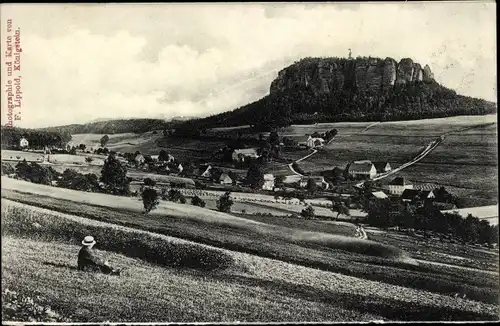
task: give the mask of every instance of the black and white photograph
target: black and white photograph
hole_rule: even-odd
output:
[[[1,74],[1,285],[2,325],[31,324],[305,323],[496,322],[500,320],[498,176],[496,3],[492,1],[398,1],[390,2],[85,3],[0,4]]]

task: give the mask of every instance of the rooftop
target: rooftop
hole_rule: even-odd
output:
[[[370,172],[373,167],[373,165],[371,161],[365,160],[367,161],[355,161],[349,165],[349,172],[368,173]]]

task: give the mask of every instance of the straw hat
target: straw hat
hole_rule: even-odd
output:
[[[95,241],[93,236],[86,236],[82,242],[82,245],[89,246],[95,245],[96,243],[96,241]]]

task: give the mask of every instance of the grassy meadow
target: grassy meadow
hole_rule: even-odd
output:
[[[498,284],[498,276],[488,274],[478,279],[478,273],[485,273],[480,270],[469,271],[462,269],[459,265],[446,267],[415,263],[408,255],[412,255],[412,248],[405,252],[394,248],[401,247],[397,242],[388,246],[378,242],[357,239],[339,235],[347,231],[345,223],[331,224],[326,223],[322,231],[318,232],[320,221],[315,221],[314,230],[309,227],[300,227],[301,222],[297,220],[290,220],[290,226],[286,223],[286,219],[277,224],[277,217],[267,219],[247,216],[237,217],[187,205],[168,203],[160,203],[172,208],[146,215],[119,202],[108,205],[104,200],[99,204],[90,202],[84,195],[72,200],[65,199],[58,193],[51,197],[47,195],[47,190],[42,194],[29,193],[26,189],[10,190],[3,188],[2,197],[19,202],[44,208],[63,213],[167,235],[234,251],[238,251],[300,265],[394,285],[450,295],[459,292],[467,293],[467,297],[473,300],[490,303],[498,301],[498,289],[491,284]],[[132,201],[140,202],[132,198],[123,198]],[[179,214],[174,208],[179,207]],[[304,225],[310,222],[303,220]]]
[[[2,287],[40,300],[39,304],[48,305],[59,314],[75,322],[134,321],[190,322],[279,321],[358,321],[381,320],[494,320],[498,318],[497,305],[378,282],[301,266],[238,252],[209,247],[147,232],[38,208],[8,201],[2,199],[3,267]],[[160,259],[154,262],[146,250],[131,258],[126,241],[148,248],[148,244],[155,242],[155,246],[169,244],[171,250],[188,246],[191,254],[206,252],[209,261],[215,261],[220,268],[215,271],[189,266],[166,264]],[[106,257],[113,265],[126,267],[121,277],[76,271],[76,258],[80,236],[90,232],[98,232],[98,252]],[[225,260],[215,259],[209,253],[216,253]],[[75,232],[59,232],[71,227]]]

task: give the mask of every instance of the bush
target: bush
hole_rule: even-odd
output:
[[[87,163],[91,163],[93,160],[93,158],[89,156],[88,155],[85,159],[85,160]]]
[[[310,205],[309,205],[301,211],[301,216],[305,218],[306,219],[313,219],[315,217],[315,213],[314,208]]]
[[[1,175],[7,175],[15,173],[15,169],[10,164],[2,162],[1,165]]]
[[[18,163],[15,168],[17,174],[21,179],[35,183],[47,185],[50,185],[52,181],[56,176],[53,169],[44,167],[35,162],[31,162],[31,164],[29,164],[24,160]]]
[[[83,238],[88,235],[93,235],[97,242],[96,248],[121,254],[140,259],[163,266],[191,268],[205,270],[225,269],[234,265],[234,260],[230,255],[221,250],[208,247],[146,232],[76,217],[68,218],[38,212],[22,207],[2,205],[2,231],[6,234],[17,236],[26,236],[32,239],[44,241],[57,241],[80,246]],[[35,227],[36,222],[39,226]]]
[[[81,174],[74,170],[70,169],[66,169],[63,173],[60,180],[59,179],[57,183],[59,187],[76,190],[92,192],[100,192],[101,190],[98,180],[97,176],[94,174]]]
[[[184,196],[179,190],[175,189],[170,189],[166,197],[167,200],[174,202],[178,202],[185,203],[186,201]],[[182,202],[183,201],[185,202]]]
[[[230,212],[233,202],[230,198],[230,192],[227,192],[219,198],[216,203],[217,205],[217,209],[222,212]]]
[[[191,201],[192,205],[201,207],[205,207],[206,203],[199,197],[195,195],[192,199]]]
[[[145,186],[149,186],[154,187],[156,184],[156,182],[150,178],[145,178],[143,181]]]
[[[15,292],[8,289],[2,289],[2,319],[4,320],[18,322],[68,322],[71,321],[61,316],[46,306],[43,306],[35,302],[32,298]],[[37,301],[41,301],[41,297],[36,296]]]

